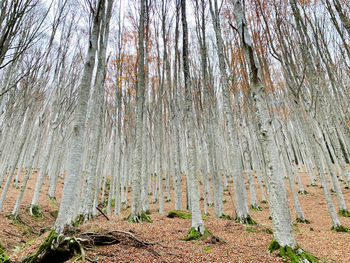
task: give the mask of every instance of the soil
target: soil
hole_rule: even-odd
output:
[[[202,240],[192,241],[183,241],[191,227],[191,219],[171,218],[166,217],[167,213],[174,208],[174,202],[165,202],[165,214],[158,214],[158,203],[150,204],[150,208],[152,223],[133,224],[123,220],[130,214],[130,208],[123,207],[121,216],[108,216],[110,221],[101,215],[78,227],[80,232],[96,232],[105,233],[115,229],[126,231],[151,244],[143,246],[134,245],[126,236],[124,242],[113,245],[101,247],[94,247],[86,252],[85,262],[228,262],[284,262],[275,253],[269,254],[267,250],[269,243],[273,240],[273,235],[269,233],[272,228],[272,222],[269,218],[268,204],[259,203],[263,211],[251,211],[252,218],[259,223],[255,226],[242,225],[231,220],[215,218],[213,206],[208,208],[209,214],[204,221],[205,226],[216,238],[210,237]],[[13,221],[7,217],[11,212],[15,203],[19,190],[13,187],[9,190],[3,211],[0,215],[0,240],[12,262],[19,262],[35,251],[49,233],[40,234],[45,227],[53,226],[57,212],[58,206],[47,197],[48,185],[48,180],[45,181],[40,197],[39,203],[43,212],[43,218],[34,218],[30,216],[28,211],[35,185],[36,177],[38,173],[34,171],[31,176],[22,203],[20,213],[21,222]],[[311,224],[299,223],[294,224],[294,232],[297,242],[302,248],[318,257],[321,262],[350,262],[350,233],[339,233],[331,230],[331,222],[319,180],[317,187],[311,186],[308,174],[301,173],[303,185],[308,194],[298,196],[306,218]],[[225,214],[235,217],[233,205],[234,201],[229,192],[225,191]],[[347,206],[350,206],[350,191],[342,183],[342,189]],[[60,177],[56,193],[59,202],[64,181]],[[288,193],[292,218],[295,219],[295,212],[289,190]],[[350,218],[338,217],[344,226],[350,227]],[[186,207],[185,198],[185,191],[183,191],[183,207]],[[337,204],[336,195],[332,194],[335,206]],[[256,195],[260,198],[260,190],[256,187]],[[131,193],[129,193],[129,203],[131,203]],[[232,193],[232,184],[229,185]],[[153,196],[149,196],[150,202]]]

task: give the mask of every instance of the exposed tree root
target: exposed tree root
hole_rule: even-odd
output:
[[[134,223],[138,223],[147,222],[152,223],[152,221],[150,217],[146,212],[143,212],[139,215],[134,215],[130,214],[126,219],[128,221]]]
[[[74,237],[59,235],[52,230],[50,234],[43,242],[36,253],[26,258],[22,263],[36,263],[45,262],[60,263],[78,255],[83,260],[85,260],[85,250],[97,246],[103,246],[121,243],[125,243],[125,245],[136,247],[142,247],[155,244],[141,239],[129,232],[120,230],[113,230],[106,233],[99,233],[89,232],[83,233],[78,236]],[[153,255],[160,256],[157,252],[152,249],[148,249]]]
[[[308,263],[319,262],[317,258],[311,254],[307,252],[298,246],[297,245],[294,249],[288,246],[283,247],[275,240],[273,240],[270,244],[267,250],[271,253],[275,251],[280,250],[279,251],[278,255],[282,257],[285,261],[289,261],[293,263]]]
[[[29,210],[31,216],[38,218],[43,218],[42,211],[41,212],[41,207],[38,205],[30,205]]]
[[[299,223],[303,223],[310,224],[311,222],[309,220],[300,218],[296,218],[296,222]]]
[[[350,217],[350,214],[348,210],[339,210],[338,214],[339,212],[339,216],[340,215],[344,217]]]
[[[258,205],[251,205],[250,208],[255,211],[262,211],[262,208]]]
[[[188,236],[185,237],[184,240],[187,241],[197,240],[202,239],[213,235],[211,233],[210,231],[206,229],[204,230],[204,234],[201,234],[201,232],[197,230],[193,227],[192,226],[189,232],[188,231]]]
[[[60,236],[53,230],[52,230],[48,237],[44,241],[40,246],[38,250],[32,255],[23,260],[23,263],[36,263],[47,262],[58,263],[63,262],[71,258],[76,254],[80,254],[84,255],[84,251],[83,247],[78,240],[74,237],[70,237]]]
[[[248,216],[244,218],[237,217],[235,218],[235,222],[238,222],[242,224],[257,225],[257,222],[255,220],[254,221],[250,215],[246,215]]]
[[[337,232],[343,232],[350,233],[350,229],[349,228],[342,225],[338,226],[335,226],[337,227],[332,226],[331,230],[333,230]]]
[[[83,215],[78,215],[74,221],[73,224],[74,227],[78,227],[78,226],[86,221],[85,218],[85,216]]]

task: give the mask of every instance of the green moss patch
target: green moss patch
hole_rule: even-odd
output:
[[[350,215],[349,211],[345,210],[339,210],[338,214],[339,212],[339,216],[340,215],[344,217],[350,217]]]
[[[174,210],[172,210],[168,213],[167,217],[170,218],[177,218],[188,219],[192,219],[192,215],[191,211]]]
[[[250,208],[255,211],[262,211],[262,208],[258,205],[251,205]]]
[[[185,237],[184,240],[185,241],[199,240],[210,236],[212,235],[210,231],[206,229],[205,228],[203,236],[198,230],[197,230],[193,227],[192,226],[189,232],[188,231],[188,236]]]
[[[350,233],[350,229],[344,226],[341,225],[336,227],[332,226],[331,230],[333,230],[337,232],[343,232]]]
[[[9,258],[5,252],[5,250],[1,245],[0,247],[0,263],[10,263],[10,259]]]
[[[306,262],[312,263],[315,262],[319,262],[317,258],[311,254],[307,252],[302,249],[297,245],[295,249],[292,248],[288,246],[283,247],[279,245],[279,243],[275,240],[273,240],[270,244],[267,250],[271,253],[275,251],[279,251],[278,255],[282,257],[284,261],[288,261],[293,263]]]
[[[152,221],[149,215],[145,212],[144,212],[139,215],[134,215],[130,214],[126,219],[128,222],[135,223],[140,223],[145,222],[152,223]]]
[[[36,218],[41,218],[42,220],[43,216],[41,209],[41,206],[37,205],[31,205],[29,208],[30,215]]]
[[[176,210],[172,210],[168,213],[167,217],[170,218],[177,218],[188,219],[192,219],[192,212],[190,211]],[[205,220],[208,218],[206,216],[202,216],[202,219]]]
[[[242,224],[257,225],[257,222],[254,220],[252,218],[249,214],[247,217],[243,218],[237,217],[235,218],[235,222],[241,223]]]
[[[247,226],[245,230],[248,232],[255,233],[259,232],[259,230],[255,228]]]
[[[73,237],[71,238],[69,237],[59,236],[53,229],[48,236],[41,244],[39,248],[35,253],[23,260],[23,263],[31,263],[54,262],[64,262],[71,258],[75,255],[82,253],[83,249],[77,240]]]
[[[303,191],[298,191],[299,194],[303,195],[307,195],[309,193],[305,190]]]
[[[82,215],[78,215],[74,221],[73,224],[74,227],[78,227],[80,224],[84,223],[85,219],[86,218]]]

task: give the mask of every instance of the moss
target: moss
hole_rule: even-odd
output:
[[[343,232],[350,233],[350,229],[342,225],[336,227],[332,226],[331,230],[333,230],[337,232]]]
[[[53,205],[58,206],[58,204],[56,199],[53,195],[53,197],[49,197],[50,201]]]
[[[146,212],[143,212],[139,215],[134,215],[130,214],[126,219],[128,222],[135,223],[140,223],[145,222],[152,223],[152,221],[150,217]]]
[[[245,230],[248,232],[256,233],[260,231],[258,229],[247,226]]]
[[[273,234],[273,231],[269,228],[265,228],[264,231],[265,232],[269,234]]]
[[[80,224],[84,223],[85,219],[86,218],[82,215],[78,215],[74,221],[73,224],[74,227],[78,227]]]
[[[255,211],[262,211],[262,208],[258,205],[254,206],[256,205],[251,205],[250,208]]]
[[[212,235],[210,231],[206,229],[205,228],[204,233],[203,235],[197,230],[193,227],[192,226],[189,232],[188,231],[188,236],[185,237],[184,240],[185,241],[199,240],[203,238],[205,238]]]
[[[292,248],[288,246],[282,247],[276,240],[272,240],[269,245],[268,250],[271,253],[275,251],[279,250],[279,256],[281,256],[282,257],[284,261],[288,261],[293,263],[306,262],[312,263],[317,262],[319,262],[317,258],[306,251],[302,249],[297,245],[295,249]]]
[[[237,217],[236,216],[235,221],[243,224],[256,225],[257,225],[257,222],[255,220],[254,221],[250,215],[246,215],[248,216],[244,218]]]
[[[295,225],[293,226],[293,230],[299,233],[301,233],[300,229]]]
[[[304,195],[305,195],[309,193],[305,190],[303,191],[298,191],[299,194]]]
[[[211,249],[211,247],[209,246],[205,247],[204,246],[204,251],[207,252],[209,252]]]
[[[349,211],[345,210],[339,210],[338,214],[339,212],[339,216],[340,215],[344,217],[350,217],[350,215]]]
[[[191,211],[174,210],[172,210],[168,213],[167,217],[172,218],[177,218],[188,219],[192,219],[192,215]]]
[[[167,217],[172,218],[177,218],[188,219],[192,219],[192,212],[190,211],[176,210],[172,210],[168,213]],[[207,219],[207,216],[203,215],[205,216],[202,216],[202,219],[205,220]]]
[[[272,240],[269,245],[268,250],[270,253],[271,253],[279,249],[280,247],[279,243],[275,240]]]
[[[56,209],[51,211],[50,212],[51,216],[54,216],[52,217],[57,218],[58,214],[59,211]]]
[[[38,218],[41,218],[42,220],[43,216],[41,209],[41,206],[37,205],[31,205],[29,209],[30,211],[31,216]]]
[[[10,259],[5,252],[5,250],[1,245],[0,248],[0,263],[10,263]]]
[[[31,263],[38,262],[39,258],[45,253],[51,249],[51,246],[54,241],[58,238],[58,234],[53,230],[52,229],[49,235],[41,244],[39,248],[35,253],[28,257],[22,262],[27,263]]]
[[[69,237],[59,236],[53,229],[48,236],[41,244],[39,248],[35,253],[23,260],[23,263],[31,263],[54,262],[64,262],[71,258],[75,255],[80,253],[85,254],[81,244],[73,237],[71,238]]]

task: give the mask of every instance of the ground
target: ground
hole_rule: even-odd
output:
[[[245,262],[282,262],[282,259],[274,254],[269,254],[267,248],[273,237],[270,231],[272,227],[267,204],[260,203],[262,211],[251,211],[252,218],[260,224],[256,226],[247,226],[225,219],[214,218],[214,207],[209,207],[209,214],[204,221],[206,228],[218,239],[212,238],[196,241],[183,241],[191,226],[191,219],[169,218],[165,215],[175,206],[173,202],[165,202],[165,214],[158,214],[158,203],[150,205],[151,218],[154,223],[133,224],[123,220],[131,211],[123,206],[122,216],[109,216],[109,222],[104,216],[99,216],[79,227],[79,232],[106,232],[116,229],[130,232],[144,241],[152,243],[146,246],[132,245],[125,236],[125,242],[103,247],[95,247],[91,250],[86,251],[86,262]],[[312,224],[296,223],[294,227],[296,239],[299,245],[307,251],[319,257],[321,262],[350,262],[350,233],[338,233],[331,230],[331,221],[319,182],[317,187],[309,186],[310,182],[306,174],[302,172],[302,179],[307,195],[299,195],[300,201],[306,217]],[[33,173],[26,190],[21,208],[20,215],[23,222],[15,222],[7,217],[13,209],[19,189],[10,188],[3,211],[0,215],[0,240],[12,262],[18,262],[35,251],[49,233],[39,234],[45,228],[53,225],[58,207],[46,197],[48,182],[46,180],[39,200],[43,211],[43,219],[30,217],[26,209],[30,203],[34,189],[37,173]],[[234,201],[226,190],[225,195],[225,214],[235,217],[233,205]],[[350,209],[350,190],[341,185],[348,206]],[[56,193],[59,201],[64,180],[60,179]],[[350,218],[339,217],[342,224],[350,228]],[[295,213],[289,190],[288,192],[293,219],[295,219]],[[333,203],[337,204],[336,197],[333,193]],[[256,194],[260,197],[258,188]],[[185,207],[185,195],[183,206]]]

